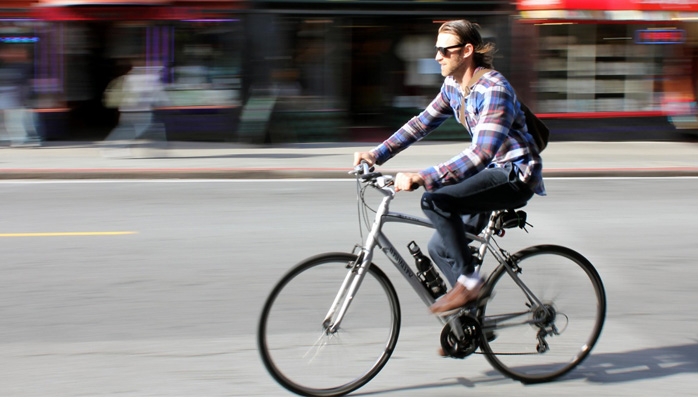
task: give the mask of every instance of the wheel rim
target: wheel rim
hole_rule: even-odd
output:
[[[382,273],[376,269],[367,274],[337,334],[329,334],[323,327],[323,320],[347,272],[346,265],[354,259],[350,256],[336,256],[317,259],[302,265],[294,271],[275,288],[263,311],[259,332],[259,347],[265,365],[274,378],[287,389],[302,395],[341,395],[355,390],[370,380],[388,360],[397,340],[399,328],[399,309],[393,288]]]
[[[498,370],[513,378],[530,383],[549,381],[568,372],[586,357],[596,342],[605,318],[605,296],[602,285],[595,271],[586,260],[569,250],[554,247],[546,250],[525,251],[517,255],[521,271],[519,275],[524,282],[542,302],[542,306],[532,306],[507,273],[503,272],[496,277],[492,297],[480,312],[484,316],[485,334],[490,330],[488,321],[491,317],[513,312],[531,311],[524,317],[536,322],[509,328],[496,329],[496,340],[483,343],[483,351]],[[520,317],[509,322],[524,320]]]

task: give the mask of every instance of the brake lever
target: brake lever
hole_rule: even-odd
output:
[[[351,174],[364,176],[374,171],[376,167],[372,166],[369,166],[367,162],[363,161],[362,162],[355,166],[353,170],[347,173]]]
[[[375,172],[367,175],[362,175],[361,177],[364,181],[369,180],[375,178],[379,178],[376,180],[380,181],[380,186],[385,187],[390,187],[395,185],[395,180],[394,176],[388,175],[383,175],[379,172]],[[420,185],[416,183],[412,183],[411,188],[410,186],[410,191],[414,191],[420,187]]]
[[[369,173],[363,174],[359,177],[365,182],[379,177],[382,176],[382,173],[378,172],[371,172]]]

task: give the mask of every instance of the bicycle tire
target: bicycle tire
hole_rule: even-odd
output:
[[[389,359],[396,345],[399,334],[401,314],[397,294],[387,276],[372,263],[336,334],[323,333],[323,321],[348,271],[347,266],[355,262],[358,256],[347,253],[325,253],[302,261],[285,274],[274,287],[264,305],[259,323],[257,336],[258,346],[263,363],[267,370],[280,385],[294,393],[306,396],[338,396],[347,394],[363,386],[376,376]],[[382,324],[386,332],[377,331]]]
[[[545,307],[531,306],[522,289],[511,279],[501,279],[510,276],[503,265],[499,265],[491,275],[485,286],[491,298],[477,310],[483,329],[482,351],[492,366],[508,377],[526,383],[539,383],[552,381],[571,371],[588,356],[600,336],[606,313],[606,297],[602,281],[594,266],[582,255],[568,248],[554,245],[543,245],[527,248],[518,252],[511,257],[518,267],[517,275]],[[515,325],[515,321],[500,322],[500,329],[492,329],[493,319],[508,314],[525,312],[523,316],[528,319],[538,317],[538,323],[526,323]],[[544,326],[549,332],[554,326],[559,334],[548,333],[544,339],[549,348],[542,353],[538,351],[546,347],[537,339]],[[505,322],[515,326],[504,327]]]

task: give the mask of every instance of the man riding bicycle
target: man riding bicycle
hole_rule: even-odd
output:
[[[436,60],[441,66],[441,73],[445,78],[440,92],[424,111],[409,121],[380,145],[368,152],[354,153],[354,165],[364,162],[381,165],[415,142],[422,139],[452,115],[468,130],[472,140],[469,147],[449,160],[416,173],[402,172],[395,176],[395,191],[411,191],[422,185],[426,190],[421,199],[422,210],[434,225],[436,231],[428,246],[430,256],[448,279],[452,288],[429,308],[434,313],[441,313],[459,308],[478,298],[483,283],[474,265],[465,232],[477,234],[483,227],[480,221],[486,220],[491,211],[521,207],[535,194],[545,195],[540,151],[527,129],[524,112],[513,88],[502,74],[494,70],[492,64],[494,45],[483,41],[478,31],[479,25],[465,20],[447,21],[440,26],[436,43]],[[470,80],[483,68],[489,70],[469,88]]]

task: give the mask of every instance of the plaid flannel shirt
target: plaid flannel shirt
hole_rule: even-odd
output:
[[[459,85],[451,76],[445,79],[440,92],[425,110],[413,118],[390,137],[371,151],[376,158],[376,163],[380,165],[396,155],[413,143],[422,139],[439,126],[452,115],[463,125],[461,110],[465,106],[465,125],[470,127],[471,145],[466,149],[449,160],[418,172],[424,180],[426,189],[430,191],[440,187],[460,182],[486,168],[499,167],[510,162],[517,166],[522,181],[528,183],[534,192],[540,195],[546,195],[542,177],[542,161],[534,140],[527,130],[524,113],[521,109],[514,90],[506,79],[498,71],[490,71],[471,87],[471,93],[466,96],[462,93]]]

